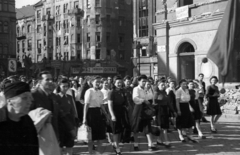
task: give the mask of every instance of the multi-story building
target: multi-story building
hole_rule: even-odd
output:
[[[185,78],[190,79],[197,78],[199,73],[203,73],[205,76],[205,81],[209,83],[209,78],[213,75],[220,75],[217,67],[209,58],[207,62],[206,57],[224,13],[228,0],[178,0],[174,0],[156,1],[157,11],[155,16],[156,18],[156,23],[152,25],[156,31],[155,41],[157,42],[157,51],[159,68],[158,69],[159,73],[169,76],[174,77],[178,80]],[[240,82],[240,74],[237,69],[240,63],[240,57],[237,51],[235,52],[231,61],[229,74],[227,78],[227,82]]]
[[[16,52],[15,54],[16,48],[16,30],[15,25],[16,21],[15,2],[15,0],[4,0],[0,1],[0,73],[1,77],[4,76],[6,76],[8,73],[8,58],[15,58],[16,56]]]
[[[31,55],[32,62],[35,63],[32,68],[35,72],[46,68],[52,71],[56,76],[60,74],[76,75],[97,74],[107,75],[132,73],[132,70],[128,68],[131,64],[132,46],[132,0],[128,0],[124,1],[100,0],[41,0],[33,6],[34,8],[34,22],[32,23],[34,28],[34,39],[32,48],[33,52]]]
[[[35,58],[34,60],[35,54],[34,50],[35,44],[35,25],[34,10],[33,6],[29,5],[18,9],[16,9],[16,15],[17,21],[15,25],[16,31],[16,57],[18,70],[18,74],[25,74],[27,70],[25,69],[30,69],[31,66],[27,66],[26,60],[28,58],[32,59],[33,62],[35,62]]]
[[[134,45],[134,60],[133,58],[134,67],[133,71],[135,75],[139,74],[144,74],[148,76],[155,77],[159,76],[158,75],[158,64],[156,52],[156,43],[154,40],[155,35],[155,31],[152,25],[156,22],[155,14],[156,12],[156,1],[159,1],[157,0],[137,0],[133,1],[133,21],[134,25],[133,36],[135,44]]]

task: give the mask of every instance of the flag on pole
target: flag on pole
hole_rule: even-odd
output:
[[[232,55],[234,51],[239,51],[240,43],[240,0],[229,0],[227,5],[225,11],[224,15],[220,24],[218,30],[212,43],[211,47],[208,52],[207,57],[210,59],[218,66],[220,74],[224,77],[223,80],[225,79],[228,73],[229,69],[229,63]],[[225,82],[224,80],[223,83]]]

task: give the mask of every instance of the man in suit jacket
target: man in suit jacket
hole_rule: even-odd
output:
[[[41,107],[48,110],[52,112],[52,120],[51,118],[52,125],[54,129],[55,133],[58,139],[58,113],[59,109],[58,106],[58,102],[55,94],[53,94],[54,86],[51,73],[47,71],[42,71],[44,72],[40,72],[38,76],[39,87],[32,91],[33,101],[33,103],[31,107],[31,110]]]

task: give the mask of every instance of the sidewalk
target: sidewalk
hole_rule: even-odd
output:
[[[231,122],[231,120],[228,120],[224,117],[220,119],[220,120],[217,126],[218,130],[218,134],[212,134],[210,131],[210,127],[209,123],[202,123],[202,128],[203,132],[208,139],[199,139],[196,134],[191,136],[195,139],[200,143],[191,143],[193,142],[181,143],[179,140],[177,131],[174,131],[168,134],[172,144],[172,148],[168,149],[162,146],[158,146],[159,150],[154,152],[147,151],[147,140],[143,135],[139,139],[139,144],[140,151],[136,152],[133,149],[133,144],[127,144],[121,145],[122,155],[151,155],[155,154],[172,155],[213,155],[240,155],[240,122]],[[76,145],[74,149],[75,155],[82,155],[87,154],[87,145]],[[105,150],[104,155],[114,155],[112,147],[108,144],[104,142]],[[156,142],[156,136],[153,141]]]

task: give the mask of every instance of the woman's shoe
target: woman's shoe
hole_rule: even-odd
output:
[[[216,129],[213,127],[210,128],[210,129],[212,133],[217,133],[217,129]]]
[[[195,140],[190,138],[191,137],[187,137],[189,141],[194,142],[192,143],[197,143],[199,142]]]
[[[186,141],[183,137],[179,136],[180,141],[183,143],[187,142]]]
[[[168,144],[164,144],[165,148],[171,148],[172,147],[171,144],[167,143]]]

